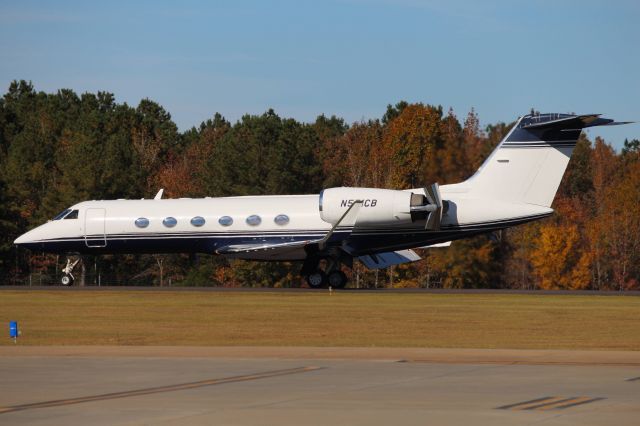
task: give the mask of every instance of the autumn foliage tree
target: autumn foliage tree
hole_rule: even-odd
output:
[[[588,288],[590,283],[590,273],[589,269],[590,261],[589,254],[582,246],[582,240],[577,223],[582,221],[578,218],[579,214],[574,208],[569,201],[564,200],[556,204],[556,209],[563,212],[555,220],[546,222],[540,226],[534,249],[531,253],[531,260],[540,288],[549,290],[558,289],[581,289]]]
[[[53,282],[61,266],[57,257],[14,248],[12,242],[20,234],[52,217],[61,210],[84,199],[149,198],[164,187],[166,197],[187,197],[318,193],[323,187],[346,186],[404,189],[460,182],[471,176],[514,124],[497,123],[482,127],[474,109],[460,119],[451,108],[445,114],[440,106],[402,101],[386,107],[381,117],[348,124],[341,117],[321,115],[310,124],[279,116],[273,109],[257,115],[246,114],[233,124],[217,112],[199,126],[180,132],[166,109],[150,99],[143,99],[136,107],[117,102],[114,94],[103,92],[78,94],[65,88],[53,93],[38,92],[30,82],[13,81],[0,101],[0,277],[3,283],[25,283],[32,277]],[[370,286],[480,288],[484,287],[623,290],[640,288],[640,141],[626,141],[620,154],[599,137],[592,143],[584,134],[579,140],[552,207],[556,210],[550,219],[459,241],[447,248],[418,249],[425,261],[393,267],[385,271],[367,271],[357,260],[350,274],[353,285]],[[172,255],[112,255],[88,258],[88,283],[150,285],[299,286],[299,262],[259,263],[226,260],[217,256],[176,254]]]

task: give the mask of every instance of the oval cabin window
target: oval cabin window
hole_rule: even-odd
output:
[[[223,216],[218,221],[220,225],[225,226],[229,226],[233,224],[233,219],[229,216]]]
[[[149,223],[149,220],[146,218],[139,218],[135,220],[135,225],[139,228],[144,228],[148,227]]]
[[[251,226],[256,226],[260,224],[261,223],[261,219],[260,216],[256,215],[252,215],[248,217],[247,216],[246,223]]]
[[[284,214],[280,214],[275,217],[274,220],[275,223],[282,226],[288,224],[289,222],[289,218],[288,216]]]
[[[190,222],[193,226],[200,227],[204,225],[205,224],[205,220],[204,218],[200,216],[195,216],[197,217],[192,218]]]
[[[163,225],[170,228],[176,226],[177,222],[177,220],[173,217],[168,217],[163,220]]]

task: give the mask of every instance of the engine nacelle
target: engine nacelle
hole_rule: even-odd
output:
[[[412,196],[415,201],[416,195],[406,191],[371,188],[340,187],[323,190],[320,194],[319,202],[320,216],[326,222],[335,225],[354,201],[359,200],[363,201],[357,217],[357,223],[364,226],[379,225],[386,225],[409,224],[415,221],[415,213],[413,219],[411,214]]]

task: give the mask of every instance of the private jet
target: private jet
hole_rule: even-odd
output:
[[[582,115],[552,113],[542,114],[536,113],[521,117],[473,176],[460,183],[402,190],[349,187],[329,188],[313,195],[287,195],[186,199],[162,199],[163,189],[153,199],[84,201],[67,208],[48,222],[24,234],[15,240],[16,245],[36,251],[82,255],[124,253],[206,253],[241,259],[260,261],[303,261],[301,272],[311,288],[331,287],[342,288],[348,282],[341,266],[352,267],[355,258],[371,270],[419,260],[420,256],[411,249],[445,246],[456,240],[494,231],[544,218],[552,214],[551,205],[581,131],[588,127],[626,124],[592,114]],[[70,286],[74,279],[72,272],[76,262],[68,258],[60,283]]]

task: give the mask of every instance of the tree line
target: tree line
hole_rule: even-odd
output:
[[[2,284],[50,284],[56,282],[64,260],[57,256],[15,248],[13,241],[17,236],[53,217],[56,213],[77,202],[90,199],[151,198],[159,188],[165,188],[165,197],[189,197],[274,194],[309,194],[334,186],[356,186],[398,189],[459,182],[471,176],[514,123],[499,123],[482,128],[473,109],[461,120],[453,110],[421,103],[388,105],[381,118],[350,123],[339,117],[320,115],[312,124],[281,117],[272,109],[260,115],[246,115],[233,124],[217,113],[197,127],[180,132],[168,113],[160,104],[144,98],[136,107],[116,102],[113,94],[105,92],[77,94],[66,88],[53,93],[37,92],[29,81],[13,81],[0,101],[0,277]],[[581,135],[553,206],[557,212],[549,219],[453,243],[449,248],[420,250],[424,261],[375,272],[356,264],[351,272],[351,285],[363,287],[382,286],[409,287],[567,289],[627,290],[640,288],[640,140],[627,141],[619,154],[601,138],[591,141]],[[260,263],[221,259],[215,255],[124,255],[86,256],[83,263],[86,284],[260,286],[290,287],[302,285],[298,273],[301,265],[295,262]]]

